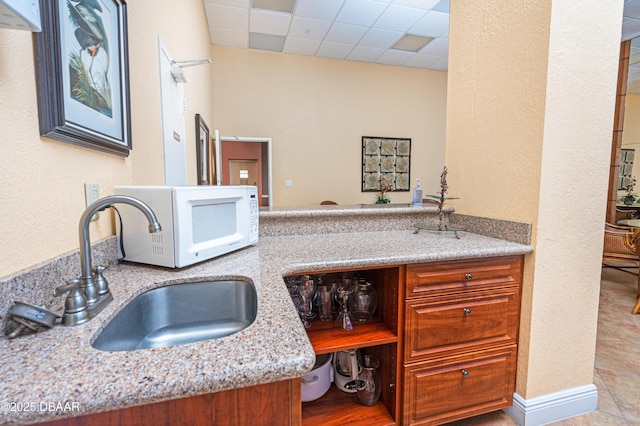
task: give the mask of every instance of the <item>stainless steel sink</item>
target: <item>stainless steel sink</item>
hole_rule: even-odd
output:
[[[150,290],[136,297],[118,313],[92,343],[93,348],[106,351],[125,351],[179,345],[223,337],[239,332],[254,322],[257,312],[257,296],[254,284],[241,280],[225,280],[171,285]]]

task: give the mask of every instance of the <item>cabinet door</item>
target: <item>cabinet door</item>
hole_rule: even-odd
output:
[[[500,286],[519,286],[522,279],[522,256],[507,257],[468,261],[458,261],[427,264],[408,265],[406,278],[407,286],[406,295],[407,299],[451,293],[485,289]]]
[[[249,424],[269,426],[274,425],[286,425],[299,426],[301,421],[299,408],[301,405],[299,380],[288,380],[272,383],[223,391],[217,393],[201,395],[91,414],[78,417],[56,420],[38,424],[49,426],[68,426],[161,425],[184,426],[203,425],[232,426]]]
[[[519,287],[512,287],[493,291],[484,291],[463,295],[412,300],[406,303],[405,322],[405,362],[415,362],[427,357],[448,355],[458,351],[467,351],[517,343],[519,316]]]
[[[511,406],[515,383],[516,347],[512,346],[498,350],[477,353],[471,356],[445,358],[437,361],[418,363],[405,368],[405,391],[403,417],[403,424],[418,425],[440,424]]]

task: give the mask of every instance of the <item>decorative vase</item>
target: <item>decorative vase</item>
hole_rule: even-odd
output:
[[[359,361],[360,371],[358,375],[357,390],[358,399],[360,403],[367,406],[371,406],[377,403],[381,393],[381,377],[378,371],[379,365],[379,361],[374,357],[370,355],[363,355]]]
[[[348,302],[349,310],[351,313],[354,320],[360,322],[370,321],[376,309],[378,301],[378,294],[374,285],[364,280],[360,280],[355,284],[353,292],[349,297]]]

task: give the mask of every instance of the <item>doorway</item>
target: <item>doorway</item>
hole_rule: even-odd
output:
[[[222,171],[218,174],[217,185],[256,185],[258,189],[260,207],[273,206],[272,177],[272,161],[271,138],[254,138],[230,136],[220,136],[217,129],[215,135],[216,161],[216,169]]]
[[[230,185],[251,185],[258,186],[260,194],[261,185],[259,185],[259,169],[258,160],[228,160],[229,179]]]

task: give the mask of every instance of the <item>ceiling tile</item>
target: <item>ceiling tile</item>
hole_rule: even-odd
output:
[[[450,1],[448,0],[442,0],[431,9],[439,12],[450,13]]]
[[[428,68],[442,59],[442,57],[429,55],[418,53],[411,58],[403,65],[413,67],[420,68]]]
[[[640,34],[640,20],[636,19],[625,19],[624,24],[622,28],[622,40],[628,40],[637,36]]]
[[[323,40],[331,25],[330,21],[321,20],[294,16],[288,34],[291,37],[312,39],[315,40]]]
[[[250,31],[253,32],[265,34],[279,35],[283,36],[287,34],[292,15],[287,13],[281,13],[255,9],[251,9],[250,16]]]
[[[341,57],[348,51],[347,58],[352,60],[371,61],[379,59],[383,52],[403,36],[406,28],[417,14],[424,13],[406,32],[410,34],[435,38],[423,50],[409,59],[403,66],[426,68],[447,69],[450,0],[296,0],[293,15],[251,8],[252,0],[203,0],[212,43],[226,46],[247,47],[249,38],[249,31],[282,36],[289,34],[290,42],[285,42],[284,50],[294,53],[313,55],[319,49],[324,56]],[[640,0],[625,0],[622,33],[622,41],[640,36]],[[408,24],[398,22],[401,17],[409,18]],[[309,22],[294,18],[309,18]],[[390,54],[380,60],[388,60]],[[321,41],[326,43],[323,47]]]
[[[214,4],[231,6],[236,7],[244,8],[248,9],[250,5],[250,0],[204,0],[205,5],[206,4]]]
[[[336,19],[337,22],[352,24],[357,25],[371,26],[378,18],[381,15],[388,5],[383,3],[371,0],[346,0],[346,1]]]
[[[380,29],[372,28],[365,35],[360,42],[359,45],[365,47],[371,47],[378,48],[387,49],[394,45],[404,34],[404,33],[396,31],[392,31]]]
[[[418,22],[409,29],[409,33],[429,37],[438,37],[448,30],[449,24],[449,14],[438,12],[430,11],[423,16]]]
[[[241,31],[211,27],[209,28],[211,39],[213,44],[231,47],[246,48],[248,47],[248,38],[249,36],[247,31]]]
[[[448,57],[443,57],[445,58],[442,58],[434,64],[429,67],[429,69],[444,71],[448,71]]]
[[[416,54],[412,52],[390,49],[384,52],[375,62],[378,63],[382,63],[392,65],[402,65],[413,56]]]
[[[343,44],[330,42],[323,42],[319,48],[316,54],[318,56],[334,58],[341,59],[345,59],[349,53],[350,53],[354,46],[350,45]]]
[[[257,33],[255,32],[249,32],[249,47],[253,49],[267,50],[272,51],[281,52],[283,48],[285,37],[278,35]]]
[[[209,26],[223,28],[239,30],[244,31],[248,31],[249,14],[248,9],[244,8],[232,7],[214,4],[205,3],[205,9]]]
[[[437,56],[448,56],[448,39],[442,38],[436,38],[430,42],[422,49],[421,49],[419,53]]]
[[[407,6],[427,10],[431,10],[434,6],[438,4],[440,0],[393,0],[392,2],[393,4]]]
[[[305,55],[309,55],[314,56],[320,45],[321,41],[317,40],[305,39],[291,37],[287,37],[284,45],[283,52],[295,54]]]
[[[387,8],[374,24],[374,27],[383,29],[406,32],[413,25],[425,14],[425,10],[391,4],[388,8]]]
[[[295,4],[295,0],[251,0],[251,7],[254,9],[259,9],[273,11],[277,12],[292,13]]]
[[[356,44],[363,36],[368,31],[368,27],[335,22],[331,27],[325,38],[326,41],[339,42],[347,44]]]
[[[636,18],[640,18],[640,1],[628,1],[630,2],[625,2],[624,7],[623,16],[627,17]]]
[[[324,20],[328,20],[333,21],[340,10],[345,0],[324,0],[320,1],[316,0],[298,0],[293,13],[298,16]]]
[[[359,61],[364,62],[373,62],[385,52],[385,49],[365,47],[361,46],[356,46],[351,52],[346,59]]]

